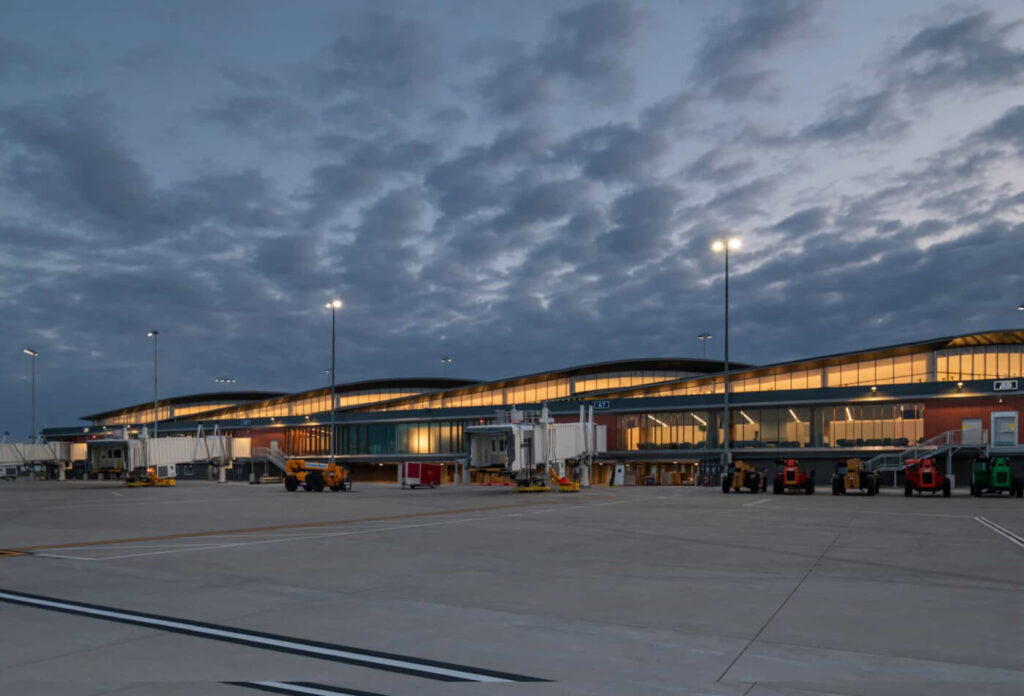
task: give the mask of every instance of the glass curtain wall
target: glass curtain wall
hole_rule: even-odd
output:
[[[466,423],[459,421],[441,421],[426,423],[371,424],[355,424],[338,426],[338,454],[455,454],[464,452],[463,431]]]
[[[924,405],[919,403],[892,403],[888,404],[843,404],[811,407],[805,406],[762,408],[735,407],[730,409],[731,428],[730,433],[731,446],[737,449],[766,448],[841,447],[907,447],[922,440],[924,429]],[[640,413],[619,416],[617,421],[618,445],[619,450],[719,448],[724,438],[721,411],[683,411]]]
[[[991,379],[1024,377],[1024,345],[1005,345],[1003,346],[975,346],[937,351],[936,356],[936,372],[939,381],[957,381],[977,379]]]
[[[635,414],[618,416],[618,449],[623,450],[656,449],[697,449],[709,447],[707,440],[708,436],[710,417],[708,411],[688,411],[684,412],[666,412]]]

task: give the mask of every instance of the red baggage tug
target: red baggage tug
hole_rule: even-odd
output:
[[[776,459],[776,469],[773,484],[773,494],[779,494],[789,491],[800,491],[810,495],[815,491],[813,470],[809,475],[807,471],[800,468],[798,459]]]
[[[401,488],[408,488],[425,487],[434,488],[441,484],[441,465],[435,463],[405,462],[400,464],[400,480]]]
[[[951,481],[936,468],[932,458],[906,460],[905,483],[905,497],[911,497],[914,491],[937,493],[941,490],[943,497],[951,497]]]

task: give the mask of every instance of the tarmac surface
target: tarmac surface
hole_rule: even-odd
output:
[[[506,488],[462,487],[414,490],[357,483],[353,493],[287,493],[282,486],[185,482],[168,489],[127,489],[110,482],[0,482],[0,694],[48,696],[210,694],[554,695],[695,694],[750,696],[1024,694],[1024,503],[1014,498],[914,497],[886,488],[879,497],[815,495],[723,494],[715,488],[595,488],[576,494],[518,494]]]

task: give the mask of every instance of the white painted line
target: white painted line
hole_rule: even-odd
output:
[[[234,682],[234,684],[241,686],[247,686],[262,687],[282,692],[311,695],[312,696],[363,696],[366,692],[351,691],[340,688],[332,688],[328,690],[311,686],[304,685],[285,682],[271,681],[255,681],[253,682]]]
[[[1023,538],[993,522],[983,517],[974,517],[975,520],[1004,537],[1021,548],[1024,548],[1024,538]]]
[[[766,498],[760,500],[742,505],[742,507],[748,507],[757,505],[770,502],[772,499]]]
[[[416,661],[374,655],[284,638],[280,638],[227,628],[219,628],[187,621],[164,618],[49,599],[33,596],[0,591],[0,599],[14,603],[154,628],[288,652],[399,671],[437,677],[444,679],[479,682],[510,682],[515,680],[457,669],[437,666]]]

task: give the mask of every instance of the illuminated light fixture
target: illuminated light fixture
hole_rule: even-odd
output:
[[[788,409],[788,410],[790,414],[793,418],[795,422],[799,423],[801,422],[798,417],[796,413],[794,412],[792,408]]]
[[[343,302],[339,299],[335,299],[325,304],[325,308],[332,309],[339,309],[343,306]]]
[[[958,380],[957,385],[958,390],[962,390],[963,388],[963,382]]]
[[[755,421],[748,416],[745,412],[741,410],[740,413],[748,422],[748,423],[752,425],[756,425]]]
[[[700,423],[701,425],[706,426],[708,425],[707,421],[693,413],[690,413],[690,416]]]
[[[667,424],[659,419],[650,414],[647,414],[647,417],[664,427],[668,427],[668,424]]]
[[[724,251],[728,246],[728,249],[733,250],[737,249],[741,247],[741,241],[737,238],[733,237],[726,241],[716,240],[712,243],[712,249],[715,253]]]
[[[877,392],[877,386],[871,386],[871,391],[873,394]]]
[[[852,421],[854,420],[849,407],[847,406],[848,407],[844,407],[847,418],[848,421]]]

